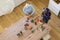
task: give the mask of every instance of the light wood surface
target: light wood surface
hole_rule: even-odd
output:
[[[24,14],[23,10],[23,6],[24,6],[26,2],[24,2],[24,3],[15,8],[13,12],[10,14],[5,15],[0,17],[0,25],[3,29],[3,30],[7,28],[14,23],[26,15]],[[51,40],[60,40],[60,20],[52,11],[51,19],[48,24],[49,25],[52,27],[51,34],[50,32],[51,36]],[[34,16],[39,15],[40,15],[41,18],[41,15],[43,8],[48,6],[48,1],[50,0],[28,0],[30,1],[27,0],[28,2],[32,4],[35,8],[35,12]]]
[[[27,28],[27,30],[25,30],[24,28],[22,32],[23,32],[23,36],[19,36],[20,39],[19,40],[37,40],[40,39],[45,36],[46,34],[49,34],[49,33],[51,29],[50,26],[48,26],[47,24],[44,24],[45,28],[43,31],[41,29],[40,26],[42,23],[40,22],[39,23],[37,22],[37,25],[34,24],[34,23],[31,23],[31,19],[29,20],[29,22],[28,22],[29,25],[28,27],[30,26],[30,27],[32,27],[32,29],[29,29]],[[26,20],[22,20],[22,21],[20,21],[20,25],[22,21],[25,21],[23,22],[24,24],[22,24],[20,27],[23,27],[24,24],[26,23]],[[23,19],[27,19],[26,15]],[[32,30],[34,30],[34,33],[31,33]],[[39,29],[37,30],[37,28]],[[47,29],[49,29],[47,30]],[[24,26],[25,27],[25,26]]]

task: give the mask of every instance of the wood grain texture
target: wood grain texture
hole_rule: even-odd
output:
[[[48,6],[48,4],[49,0],[27,0],[27,1],[20,5],[14,9],[12,13],[5,15],[0,17],[0,25],[3,29],[7,28],[14,23],[23,17],[26,16],[23,11],[23,7],[25,4],[27,2],[31,3],[34,7],[35,8],[35,12],[34,16],[37,17],[35,16],[40,16],[41,19],[41,15],[43,8]],[[48,24],[49,25],[50,25],[52,29],[50,33],[51,35],[51,39],[49,40],[60,40],[60,20],[52,11],[51,14],[52,12],[51,19]]]

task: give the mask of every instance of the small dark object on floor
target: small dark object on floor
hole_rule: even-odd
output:
[[[29,18],[27,16],[27,21],[25,22],[29,22]]]
[[[17,35],[19,38],[20,34],[20,33],[18,33]]]
[[[27,17],[27,20],[29,20],[29,17]]]
[[[40,22],[43,22],[43,20],[40,20]]]
[[[35,30],[30,31],[33,33],[34,33]]]
[[[44,31],[45,27],[44,28],[43,26],[42,31]]]
[[[31,23],[34,23],[34,20],[32,18]]]
[[[25,22],[30,22],[28,20]]]
[[[29,26],[29,24],[27,22],[24,26],[27,27],[25,26]]]
[[[37,22],[35,22],[35,25],[37,25]]]
[[[43,40],[43,38],[39,39],[42,40]]]
[[[22,31],[20,31],[20,34],[23,35]]]

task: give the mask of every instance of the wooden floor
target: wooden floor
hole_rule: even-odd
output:
[[[3,29],[3,30],[7,28],[14,23],[23,17],[26,16],[23,11],[24,10],[22,10],[24,5],[25,5],[26,2],[24,2],[24,3],[15,8],[12,13],[5,15],[0,17],[0,25]],[[48,26],[49,24],[52,28],[51,33],[50,31],[51,37],[51,39],[49,40],[60,40],[60,19],[58,19],[58,17],[52,12],[51,20],[49,21]],[[33,16],[39,15],[41,18],[41,15],[43,8],[48,6],[48,1],[50,0],[29,0],[28,2],[32,4],[35,8],[35,15]]]

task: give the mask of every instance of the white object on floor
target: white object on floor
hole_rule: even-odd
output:
[[[0,16],[7,14],[13,11],[13,10],[15,6],[14,1],[12,0],[0,0]]]
[[[28,3],[26,3],[26,4],[23,8],[23,12],[26,14],[31,14],[29,13],[34,14],[35,10],[33,6],[34,5],[32,5]]]
[[[15,0],[14,0],[15,6],[15,7],[26,1],[27,0],[17,0],[19,1]]]
[[[58,16],[60,9],[60,3],[58,4],[53,0],[49,0],[49,3],[48,8]]]
[[[49,33],[47,34],[43,37],[43,40],[49,40],[51,37]]]
[[[17,0],[19,1],[15,0],[0,0],[0,16],[11,13],[14,9],[16,7],[22,3],[26,1],[27,0]]]

